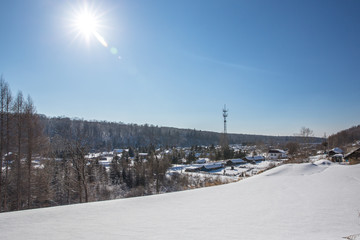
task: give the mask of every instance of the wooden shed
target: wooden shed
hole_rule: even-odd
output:
[[[345,155],[344,159],[350,163],[348,164],[359,164],[360,162],[360,148],[358,148],[349,153]]]

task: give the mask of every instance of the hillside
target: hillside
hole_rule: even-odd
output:
[[[127,124],[119,122],[93,121],[88,121],[80,119],[72,119],[64,117],[50,118],[42,115],[41,120],[44,126],[45,134],[52,139],[57,136],[64,138],[74,137],[73,134],[77,132],[81,132],[83,138],[91,148],[99,150],[109,150],[115,148],[119,148],[131,146],[138,147],[147,146],[151,144],[158,146],[170,146],[187,147],[197,145],[218,145],[221,137],[221,133],[191,129],[183,129],[168,127],[161,127],[147,124],[143,125],[131,124]],[[293,136],[272,136],[243,134],[228,134],[228,139],[230,144],[248,143],[253,144],[259,143],[276,144],[283,144],[290,141],[295,142],[304,142],[304,138]],[[323,139],[314,137],[308,139],[310,142],[321,143]]]
[[[360,125],[356,126],[354,126],[350,128],[343,130],[333,135],[329,136],[329,138],[328,140],[331,147],[342,147],[348,144],[351,144],[355,142],[356,141],[360,141]]]
[[[23,211],[4,213],[0,214],[0,225],[1,239],[117,239],[275,239],[341,239],[346,236],[360,233],[359,219],[360,199],[360,165],[349,166],[332,164],[326,161],[320,161],[313,163],[283,165],[258,175],[236,183],[181,192],[127,199]]]

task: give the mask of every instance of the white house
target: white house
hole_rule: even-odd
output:
[[[271,149],[268,151],[268,155],[267,157],[268,159],[273,160],[287,158],[287,155],[285,151],[280,149]]]

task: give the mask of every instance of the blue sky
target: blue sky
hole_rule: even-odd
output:
[[[221,132],[223,128],[222,109],[225,103],[229,109],[228,132],[273,135],[294,135],[304,126],[313,130],[316,136],[328,135],[360,123],[359,91],[360,87],[360,0],[319,1],[215,0],[150,1],[144,0],[61,1],[49,0],[6,0],[0,2],[0,73],[10,85],[14,94],[19,90],[32,97],[39,113],[54,116],[80,117],[89,120],[121,121],[127,123],[150,124]],[[76,16],[84,7],[84,3],[97,14],[100,25],[97,30],[108,44],[108,48],[101,45],[93,35],[88,42],[70,25]],[[111,48],[116,48],[116,54],[111,53]]]

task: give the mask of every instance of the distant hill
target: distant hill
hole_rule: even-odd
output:
[[[221,133],[191,129],[183,129],[168,127],[161,127],[150,125],[125,124],[120,122],[92,121],[88,121],[80,119],[72,119],[65,117],[54,117],[50,118],[42,115],[40,120],[44,123],[45,129],[45,134],[52,139],[56,136],[65,138],[74,137],[76,132],[81,132],[82,139],[92,148],[98,150],[105,150],[130,146],[138,147],[147,146],[151,144],[158,146],[178,146],[182,147],[198,145],[218,145],[221,135]],[[292,136],[273,136],[242,134],[228,134],[228,139],[230,144],[254,144],[258,143],[275,144],[282,144],[290,141],[295,142],[303,142],[302,137]],[[319,143],[323,139],[314,137],[309,140],[314,143]]]
[[[341,147],[355,142],[360,140],[360,125],[356,126],[354,126],[348,129],[344,130],[341,131],[333,135],[329,136],[328,142],[329,140],[330,147]]]

